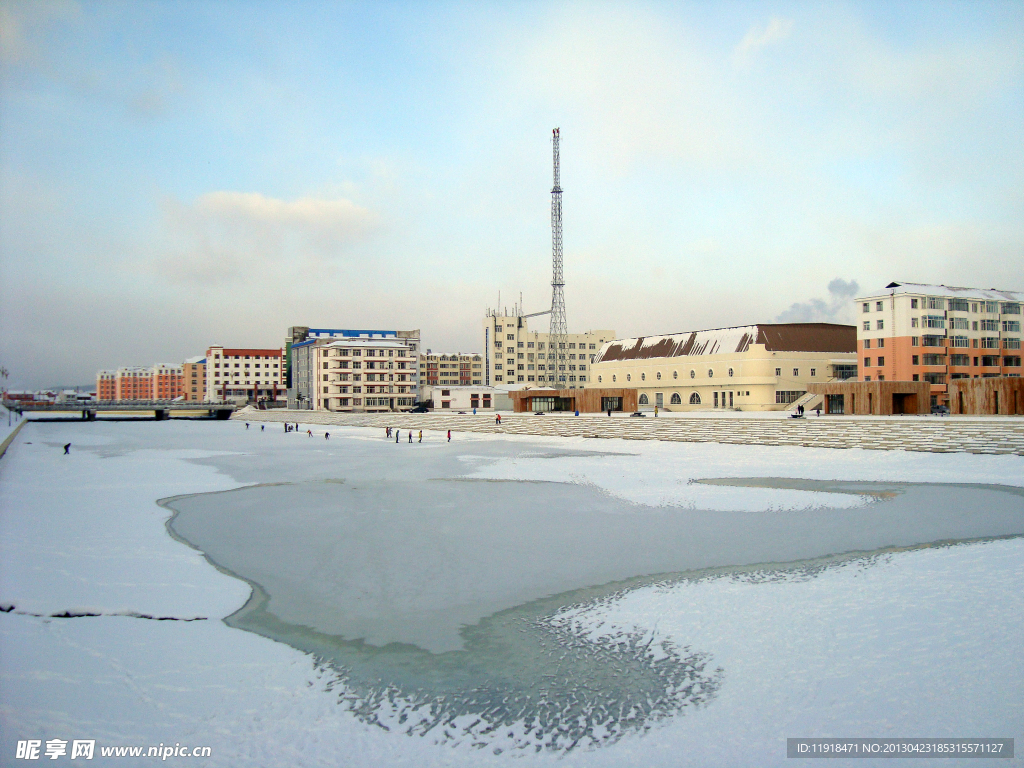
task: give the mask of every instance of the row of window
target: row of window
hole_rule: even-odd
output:
[[[793,368],[792,373],[793,377],[800,377],[800,368]],[[782,376],[782,368],[775,368],[775,376],[779,377]],[[708,369],[707,375],[709,379],[714,377],[714,369]],[[727,372],[728,377],[734,377],[734,368],[729,368]],[[810,368],[810,377],[816,377],[816,368]],[[641,372],[640,377],[640,381],[646,381],[646,372]],[[691,379],[696,378],[696,371],[691,369],[690,374]],[[656,373],[656,379],[661,381],[662,375],[660,371]],[[678,371],[673,371],[673,379],[678,379]],[[617,382],[617,375],[613,373],[612,378],[613,383]],[[631,382],[631,374],[626,374],[626,381]],[[599,374],[597,382],[602,383],[603,376]]]
[[[975,301],[959,298],[946,299],[942,297],[931,297],[915,298],[911,297],[911,309],[925,308],[930,309],[992,314],[1021,314],[1021,304],[1017,302]],[[862,312],[868,314],[871,310],[871,302],[862,302]],[[884,310],[884,301],[875,301],[875,311],[880,312]]]
[[[577,349],[577,344],[574,342],[561,342],[558,349]],[[514,334],[506,334],[506,341],[516,341],[516,335]],[[531,341],[526,341],[525,348],[531,349],[535,347],[535,342]],[[541,350],[545,349],[545,342],[536,342],[536,349]],[[496,335],[495,340],[495,346],[502,347],[502,341]],[[588,344],[580,342],[578,349],[583,350],[588,349]],[[517,348],[524,348],[523,341],[517,341]],[[596,344],[590,343],[589,350],[596,350]]]

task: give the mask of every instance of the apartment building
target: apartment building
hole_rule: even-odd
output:
[[[429,386],[481,386],[483,382],[483,355],[479,354],[445,353],[435,354],[429,349],[419,358],[419,382],[422,399],[428,399],[423,393],[423,388]]]
[[[393,330],[312,328],[304,326],[294,326],[289,328],[285,341],[285,385],[291,390],[294,386],[292,379],[292,358],[291,349],[293,345],[299,344],[310,339],[317,339],[382,338],[403,339],[417,351],[420,347],[420,329],[405,331]]]
[[[669,411],[729,409],[738,410],[786,410],[806,397],[809,383],[856,378],[857,330],[852,326],[823,323],[794,323],[790,324],[764,324],[619,340],[603,344],[591,368],[593,386],[637,389],[637,406],[659,407]],[[812,408],[820,396],[802,403]]]
[[[214,345],[206,350],[206,387],[204,400],[212,402],[224,401],[243,402],[273,401],[286,398],[286,391],[284,380],[284,349],[226,348],[219,345]]]
[[[156,364],[151,367],[123,366],[113,371],[107,370],[97,372],[97,400],[171,400],[181,396],[183,389],[183,371],[180,365]]]
[[[591,385],[593,381],[590,368],[599,349],[607,342],[615,338],[614,330],[595,330],[567,335],[564,350],[551,350],[548,332],[530,331],[526,316],[500,314],[493,310],[483,321],[484,363],[484,386],[495,386],[508,390],[525,388],[548,387],[575,389]]]
[[[117,386],[116,382],[117,378],[117,372],[110,370],[102,370],[97,373],[97,400],[112,400],[116,399]]]
[[[856,298],[858,356],[862,381],[903,380],[929,382],[931,405],[949,405],[948,382],[955,379],[1021,376],[1021,309],[1024,292],[892,282],[882,290]]]
[[[182,365],[183,377],[183,399],[187,401],[203,401],[206,396],[206,359],[200,356],[187,359]]]
[[[289,391],[289,408],[346,412],[380,412],[410,409],[416,402],[418,391],[418,331],[416,339],[395,337],[383,338],[311,338],[291,346],[293,366],[293,386]]]

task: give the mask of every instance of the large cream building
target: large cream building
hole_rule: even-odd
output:
[[[550,349],[549,333],[529,330],[526,316],[504,315],[493,312],[484,319],[484,385],[510,389],[555,387],[569,389],[584,388],[593,384],[591,365],[597,353],[605,343],[615,338],[614,330],[592,330],[585,333],[567,334],[564,350]]]
[[[805,397],[809,383],[856,377],[856,327],[823,323],[796,323],[792,324],[766,324],[610,341],[601,347],[590,372],[594,387],[637,388],[639,405],[678,411],[726,409],[743,410],[783,410]],[[805,405],[812,406],[816,403],[808,399]]]
[[[415,404],[418,392],[418,333],[415,339],[392,336],[377,338],[311,338],[291,346],[293,387],[289,392],[289,407],[302,409],[350,412],[366,412],[408,410]]]

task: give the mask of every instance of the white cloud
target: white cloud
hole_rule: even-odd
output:
[[[352,247],[370,235],[378,224],[378,218],[372,211],[344,198],[329,199],[308,197],[288,201],[253,192],[217,191],[202,195],[190,205],[167,199],[164,204],[165,222],[171,253],[156,260],[158,270],[178,281],[198,283],[250,282],[260,279],[278,279],[286,274],[330,267],[351,252]]]
[[[750,29],[734,50],[734,62],[738,67],[746,64],[759,52],[767,46],[776,44],[789,37],[793,26],[793,20],[772,17],[765,27],[756,26]]]

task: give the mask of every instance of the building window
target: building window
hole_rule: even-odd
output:
[[[649,401],[648,396],[644,393],[642,393],[639,398],[638,403],[640,405],[648,405]]]
[[[869,357],[865,357],[864,360],[864,366],[866,367],[870,367],[871,365],[871,358]]]
[[[884,321],[880,319],[876,321],[876,330],[882,330],[884,327]]]
[[[870,331],[870,321],[864,321],[863,324],[863,330],[866,331]]]
[[[657,380],[661,380],[662,376],[660,371],[656,373],[656,378]]]
[[[880,356],[878,359],[877,366],[881,367],[885,365],[885,361],[884,363],[885,358]]]
[[[673,393],[670,400],[670,404],[677,405],[681,404],[681,396],[677,393]]]
[[[691,379],[694,379],[695,377],[695,371],[691,369],[690,374]]]
[[[775,375],[776,377],[780,377],[781,375],[781,368],[776,368],[775,371]]]
[[[708,377],[713,379],[714,373],[713,369],[709,369],[708,372]]]
[[[613,384],[617,379],[617,376],[613,374],[612,379]]]
[[[862,304],[862,311],[867,314],[870,310],[870,306],[868,302],[866,302]]]
[[[865,339],[863,343],[864,348],[867,349],[871,348],[871,340],[869,339]]]
[[[876,311],[883,311],[883,302],[879,301],[877,302],[876,303]]]
[[[729,377],[733,377],[734,373],[734,369],[733,368],[729,368],[728,371],[728,375]]]
[[[598,378],[598,382],[601,383],[602,381],[602,376],[599,375]]]
[[[631,374],[627,374],[626,381],[627,379],[627,382],[631,381]]]
[[[877,347],[882,348],[885,346],[885,338],[881,338],[877,340]]]
[[[673,375],[672,373],[673,379],[677,379],[678,377],[678,373],[677,371],[673,371]]]
[[[799,370],[798,368],[794,368],[793,371],[793,376],[794,378],[799,377]]]
[[[916,373],[912,375],[912,381],[917,382],[921,379],[919,379],[919,374],[916,374]]]
[[[915,327],[913,328],[919,327],[919,320],[917,317],[913,317],[912,319],[911,317],[911,327]]]
[[[911,308],[913,309],[917,309],[918,307],[919,302],[917,298],[911,298]]]
[[[810,371],[810,375],[811,377],[815,377],[816,375],[816,370],[815,368],[811,368]]]
[[[700,396],[697,392],[693,392],[689,399],[689,405],[701,405],[701,400]]]
[[[641,375],[641,380],[644,381],[645,381],[646,377],[646,374],[642,372]]]
[[[917,355],[913,355],[912,358],[912,365],[919,365],[919,356]]]

